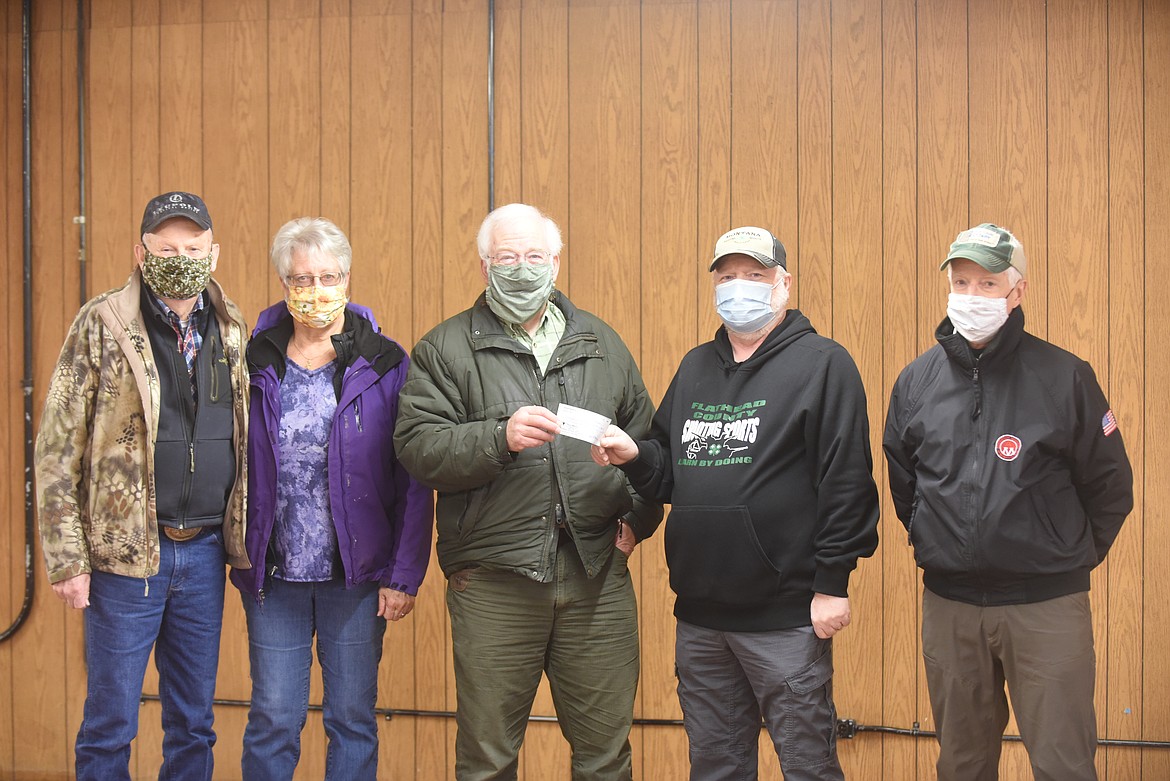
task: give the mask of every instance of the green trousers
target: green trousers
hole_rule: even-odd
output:
[[[554,581],[542,584],[512,573],[479,568],[457,571],[448,579],[447,602],[451,619],[457,699],[456,778],[460,781],[500,781],[517,778],[517,758],[542,672],[547,675],[560,727],[572,750],[572,781],[630,781],[632,772],[629,736],[639,672],[639,648],[636,601],[625,556],[617,550],[596,577],[589,580],[572,543],[558,549]]]

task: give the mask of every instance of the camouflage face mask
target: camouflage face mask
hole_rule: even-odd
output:
[[[205,258],[193,258],[183,255],[168,257],[159,257],[146,250],[142,273],[143,278],[155,294],[165,299],[183,300],[192,298],[200,293],[206,288],[211,275],[212,255],[210,251]]]

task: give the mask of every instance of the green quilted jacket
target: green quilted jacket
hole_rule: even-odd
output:
[[[439,324],[415,345],[408,377],[402,390],[394,443],[400,460],[417,479],[438,491],[436,508],[438,560],[446,575],[471,565],[513,571],[540,582],[550,581],[556,551],[558,514],[562,515],[591,578],[611,556],[618,518],[625,518],[639,540],[651,535],[662,518],[662,505],[647,502],[635,494],[619,469],[598,467],[591,459],[588,443],[560,435],[551,443],[512,454],[508,451],[505,430],[509,416],[522,406],[541,405],[555,413],[561,402],[602,414],[637,439],[647,434],[654,410],[636,364],[617,333],[598,318],[573,306],[559,291],[551,299],[566,316],[566,328],[543,377],[530,350],[508,334],[481,297],[473,307]]]

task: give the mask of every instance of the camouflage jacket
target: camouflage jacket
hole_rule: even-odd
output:
[[[36,444],[36,482],[41,538],[50,584],[94,570],[142,578],[157,574],[160,557],[154,481],[154,447],[160,403],[160,381],[141,311],[141,276],[137,268],[124,287],[99,295],[83,306],[69,330],[52,376]],[[248,376],[244,355],[246,328],[242,315],[213,279],[206,290],[217,316],[232,379],[236,476],[223,526],[228,562],[235,567],[249,567],[244,547],[247,458]]]

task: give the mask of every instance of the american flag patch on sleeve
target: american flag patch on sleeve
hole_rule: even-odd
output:
[[[1117,430],[1118,426],[1116,419],[1112,410],[1108,410],[1102,419],[1102,429],[1105,436],[1109,436],[1112,433]]]

